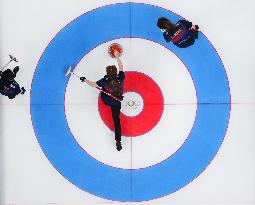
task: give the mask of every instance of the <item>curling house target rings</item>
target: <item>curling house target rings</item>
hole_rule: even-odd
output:
[[[31,116],[34,130],[41,148],[53,166],[69,181],[81,189],[94,195],[111,200],[126,201],[141,201],[155,199],[173,193],[186,185],[196,178],[207,166],[215,156],[224,138],[228,124],[230,112],[230,93],[227,76],[223,65],[217,53],[209,41],[203,34],[199,32],[199,38],[192,47],[184,49],[177,48],[170,43],[166,43],[160,31],[156,26],[157,19],[162,16],[170,19],[175,22],[182,17],[164,9],[151,5],[132,3],[124,3],[105,6],[84,14],[65,26],[52,40],[43,53],[39,61],[33,78],[31,94]],[[90,157],[76,142],[72,136],[66,122],[64,110],[64,99],[65,89],[68,79],[63,76],[70,64],[74,69],[77,64],[87,53],[98,45],[110,40],[131,37],[148,39],[164,46],[177,55],[186,65],[196,86],[198,102],[196,122],[188,138],[179,150],[172,156],[161,163],[151,167],[139,170],[126,170],[110,167],[99,162]]]

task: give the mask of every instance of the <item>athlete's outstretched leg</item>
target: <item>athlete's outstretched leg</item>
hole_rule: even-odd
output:
[[[115,106],[111,106],[112,117],[113,119],[115,130],[115,137],[117,149],[119,152],[122,148],[121,143],[121,131],[120,116],[119,118],[120,114],[121,104]]]

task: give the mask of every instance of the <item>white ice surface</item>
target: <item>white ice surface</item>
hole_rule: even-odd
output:
[[[17,77],[17,81],[27,88],[27,95],[19,96],[11,101],[1,95],[0,136],[0,204],[19,204],[30,205],[55,203],[60,204],[87,204],[91,205],[106,204],[121,204],[99,198],[82,191],[71,184],[56,171],[45,157],[38,144],[32,128],[30,114],[30,99],[29,92],[33,75],[38,61],[44,49],[57,32],[73,19],[85,12],[100,6],[124,1],[109,0],[87,1],[82,0],[68,1],[54,0],[34,1],[0,0],[0,64],[3,65],[8,59],[8,54],[12,53],[18,57],[21,69]],[[154,201],[139,203],[149,205],[155,204],[160,205],[167,204],[182,205],[223,205],[230,204],[241,205],[246,204],[255,205],[255,114],[255,83],[254,32],[255,4],[253,0],[236,1],[222,0],[193,0],[189,1],[185,0],[147,0],[146,3],[160,6],[168,9],[198,24],[203,32],[210,40],[217,50],[223,61],[229,78],[232,98],[232,106],[230,123],[226,137],[219,152],[206,171],[190,184],[176,193]],[[128,204],[139,204],[137,203],[124,203]]]

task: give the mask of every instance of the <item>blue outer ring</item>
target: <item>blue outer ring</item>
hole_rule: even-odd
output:
[[[47,157],[56,169],[68,180],[83,190],[100,197],[113,200],[126,201],[140,201],[152,199],[167,195],[176,191],[189,183],[203,171],[215,156],[224,138],[227,129],[230,111],[230,94],[227,77],[222,63],[213,47],[204,35],[200,33],[199,40],[192,46],[185,49],[180,49],[165,41],[156,25],[157,18],[163,16],[176,21],[181,18],[173,13],[164,9],[146,4],[125,3],[106,6],[92,11],[81,16],[73,21],[61,30],[46,48],[39,62],[33,79],[31,95],[31,114],[35,132],[42,149]],[[64,106],[64,96],[66,84],[68,79],[64,77],[65,69],[72,65],[74,68],[81,58],[93,48],[107,41],[118,38],[122,38],[128,36],[149,39],[166,47],[177,55],[187,66],[196,86],[198,101],[197,117],[193,128],[187,140],[183,145],[173,156],[159,164],[148,168],[137,170],[126,170],[109,167],[93,159],[76,143],[69,130],[65,119]]]

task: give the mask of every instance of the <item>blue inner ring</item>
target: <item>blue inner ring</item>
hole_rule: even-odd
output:
[[[224,138],[227,129],[230,111],[230,94],[227,77],[222,62],[207,38],[201,33],[194,45],[185,49],[178,48],[171,44],[164,41],[162,34],[156,26],[157,19],[162,16],[171,19],[174,23],[182,17],[164,9],[146,4],[125,3],[107,6],[94,10],[79,17],[63,28],[50,43],[44,52],[39,62],[33,79],[31,97],[31,112],[34,129],[41,147],[47,157],[54,167],[69,181],[85,191],[97,196],[108,199],[122,201],[143,201],[161,197],[174,192],[191,182],[203,171],[215,156]],[[170,158],[157,165],[142,170],[126,170],[109,167],[93,159],[81,149],[72,136],[67,125],[64,110],[64,100],[65,88],[68,80],[64,75],[66,70],[70,65],[74,68],[81,58],[93,48],[107,41],[118,38],[123,38],[129,36],[152,40],[166,47],[177,55],[187,66],[196,86],[198,100],[197,117],[193,128],[187,140],[179,150]]]

